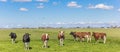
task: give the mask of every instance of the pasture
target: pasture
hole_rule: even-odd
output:
[[[120,31],[119,27],[117,30],[117,28],[115,29],[111,28],[107,29],[101,28],[92,28],[86,29],[88,28],[84,29],[78,28],[62,29],[60,29],[54,28],[56,29],[49,28],[51,29],[0,29],[0,52],[120,52]],[[106,44],[100,43],[95,44],[94,42],[95,42],[94,38],[92,36],[92,41],[91,43],[87,43],[86,41],[84,42],[74,41],[72,36],[68,34],[72,31],[88,32],[105,32],[107,35],[107,40]],[[30,38],[31,37],[30,47],[31,47],[33,48],[29,50],[25,50],[24,47],[22,40],[22,38],[25,32],[27,32],[31,34]],[[50,48],[42,48],[43,43],[40,38],[41,38],[41,34],[43,33],[47,33],[51,35],[48,36],[50,36],[50,40],[48,42],[48,46],[49,44]],[[65,31],[65,37],[64,46],[59,46],[59,44],[58,46],[59,42],[57,38],[58,32],[59,31],[61,30]],[[11,44],[11,40],[9,36],[7,36],[11,33],[9,32],[15,32],[17,35],[17,43],[13,44]]]

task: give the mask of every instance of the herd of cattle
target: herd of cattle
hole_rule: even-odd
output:
[[[74,38],[74,40],[78,40],[76,39],[79,38],[81,42],[84,41],[85,38],[87,41],[87,42],[91,42],[91,37],[93,36],[95,38],[96,44],[100,38],[101,40],[102,38],[104,44],[106,41],[106,33],[94,32],[90,33],[92,32],[70,32],[70,36],[71,34]],[[23,42],[26,49],[29,50],[30,46],[29,47],[30,39],[30,34],[29,33],[25,33],[23,36]],[[48,47],[49,34],[45,33],[43,35],[42,33],[41,39],[43,42],[43,47],[48,48],[49,46]],[[58,38],[60,46],[63,46],[64,45],[63,42],[65,38],[65,37],[64,33],[65,35],[64,31],[59,31],[58,36]],[[12,43],[12,44],[15,43],[15,40],[17,37],[16,33],[12,32],[11,32],[9,36],[11,37]]]

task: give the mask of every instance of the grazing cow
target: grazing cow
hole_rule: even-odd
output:
[[[103,39],[103,43],[105,44],[106,40],[106,33],[105,33],[93,32],[93,33],[92,37],[93,35],[96,41],[96,43],[97,43],[99,39]]]
[[[71,34],[74,38],[74,41],[77,40],[77,36],[76,36],[75,32],[70,32],[70,36]]]
[[[12,44],[15,43],[15,40],[17,37],[16,33],[11,32],[9,35],[11,37],[12,43]]]
[[[63,46],[63,42],[65,38],[64,33],[64,31],[59,31],[58,35],[58,39],[60,43],[60,46]]]
[[[45,33],[46,34],[42,34],[41,40],[42,40],[44,45],[43,46],[43,47],[48,48],[48,46],[49,34]]]
[[[29,48],[30,38],[29,36],[31,35],[29,33],[25,33],[23,36],[23,40],[25,48],[25,49],[29,50],[30,46]]]
[[[70,32],[70,35],[73,35],[75,41],[77,38],[81,38],[80,39],[82,42],[86,37],[87,41],[87,42],[91,42],[91,33],[89,32]]]

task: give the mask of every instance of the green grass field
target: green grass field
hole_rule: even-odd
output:
[[[0,29],[0,52],[120,52],[120,29],[110,29],[112,28],[108,29],[94,28],[87,29],[73,28],[74,29],[70,28],[72,29]],[[72,31],[88,32],[105,32],[107,35],[107,40],[106,44],[100,43],[94,44],[94,41],[95,43],[93,36],[92,38],[92,42],[90,43],[85,42],[73,41],[73,37],[68,34]],[[32,47],[32,49],[30,50],[26,50],[24,49],[24,45],[22,41],[23,34],[25,34],[23,33],[27,32],[31,34],[30,38],[31,37],[30,47]],[[51,48],[42,48],[42,41],[40,39],[42,33],[46,33],[50,34],[50,39],[48,43],[50,47]],[[66,45],[62,46],[59,46],[58,43],[59,43],[57,37],[58,31],[59,31],[61,30],[65,31],[65,38],[66,36],[64,43]],[[15,32],[17,35],[17,43],[13,44],[11,44],[10,37],[8,36],[10,32]]]

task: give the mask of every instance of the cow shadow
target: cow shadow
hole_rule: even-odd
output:
[[[97,42],[100,43],[104,43],[102,42]]]
[[[57,45],[62,46],[60,44]],[[62,45],[65,46],[65,44]]]
[[[18,43],[20,41],[15,41],[15,43]]]
[[[50,48],[50,46],[47,46],[47,48]]]
[[[32,48],[33,47],[29,47],[30,51]]]
[[[50,48],[50,46],[45,47],[44,45],[42,48]]]

